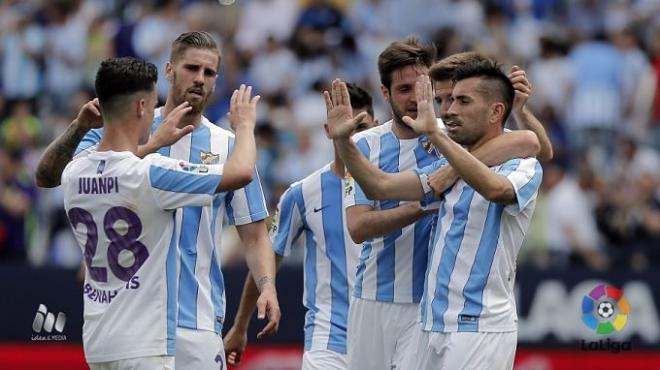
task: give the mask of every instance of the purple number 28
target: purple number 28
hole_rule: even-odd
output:
[[[137,214],[126,207],[112,207],[105,213],[103,224],[105,233],[111,242],[108,247],[107,254],[108,265],[115,276],[121,280],[128,281],[141,267],[149,256],[148,249],[138,239],[142,231],[142,224]],[[90,211],[80,208],[71,208],[67,214],[74,230],[80,222],[86,227],[87,239],[84,246],[84,259],[92,280],[100,282],[107,282],[107,268],[92,265],[98,242],[97,226]],[[120,254],[125,249],[133,254],[133,265],[126,267],[122,266],[119,262]],[[128,226],[127,232],[122,234],[115,230],[115,221],[123,220]]]

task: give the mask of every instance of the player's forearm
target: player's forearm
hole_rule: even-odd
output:
[[[355,243],[361,243],[368,240],[383,236],[409,225],[415,222],[425,214],[422,208],[418,202],[408,203],[396,208],[385,210],[373,210],[359,213],[359,214],[352,215],[347,212],[347,217],[349,233]]]
[[[273,251],[269,240],[267,236],[263,236],[258,238],[255,242],[249,243],[245,243],[245,256],[248,267],[256,285],[257,290],[260,292],[267,288],[275,288],[275,278],[276,270],[275,255]]]
[[[360,152],[355,144],[349,139],[338,139],[335,141],[337,149],[349,172],[359,184],[368,198],[373,199],[374,195],[382,194],[381,184],[385,181],[386,174],[367,160]]]
[[[260,292],[251,273],[248,273],[244,285],[238,309],[234,320],[233,327],[244,332],[248,330],[250,321],[256,309],[256,303],[259,297]],[[276,254],[276,269],[279,269],[284,258]]]
[[[522,158],[533,157],[538,154],[539,146],[539,140],[533,132],[525,130],[520,130],[503,134],[491,140],[475,150],[472,154],[487,166],[494,166],[499,165],[509,160],[516,158]]]
[[[224,166],[223,177],[219,187],[219,191],[234,190],[243,187],[252,181],[253,174],[256,162],[256,146],[253,128],[241,126],[237,128],[236,133],[234,150]]]
[[[540,149],[537,156],[540,161],[550,161],[553,157],[553,151],[552,144],[543,125],[531,111],[525,106],[519,111],[514,113],[514,117],[519,127],[532,131],[537,137],[540,145]]]
[[[72,159],[76,149],[79,144],[88,130],[79,127],[77,120],[74,120],[60,136],[48,146],[42,155],[38,164],[35,174],[36,183],[39,187],[50,188],[55,187],[60,185],[62,172],[66,166]]]
[[[256,308],[256,303],[260,294],[255,282],[250,273],[248,273],[244,285],[238,309],[234,320],[233,327],[244,332],[248,330],[250,320]]]
[[[515,195],[511,183],[504,177],[499,175],[492,171],[464,148],[449,138],[446,134],[440,132],[436,132],[428,136],[431,141],[443,154],[453,168],[461,178],[485,198],[491,201],[499,203],[508,204],[515,202]]]

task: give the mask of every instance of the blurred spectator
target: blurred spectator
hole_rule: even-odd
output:
[[[42,132],[42,125],[40,120],[36,117],[32,111],[32,105],[27,99],[13,102],[11,109],[11,113],[5,120],[0,123],[0,142],[4,142],[8,147],[19,148],[32,148],[37,144]]]
[[[60,113],[66,111],[69,97],[79,89],[83,81],[84,71],[84,62],[86,57],[88,32],[86,20],[76,16],[79,6],[79,2],[75,0],[59,0],[47,3],[46,11],[50,22],[46,30],[47,39],[45,44],[46,76],[46,86],[54,111]]]
[[[545,222],[545,234],[549,251],[549,268],[566,268],[570,266],[585,266],[599,270],[606,269],[608,262],[606,256],[600,248],[600,242],[593,211],[593,205],[581,190],[577,181],[565,172],[564,165],[557,160],[552,162],[544,164],[544,172],[542,188],[545,198],[545,208],[547,213],[542,217]]]
[[[10,148],[2,144],[0,148],[0,261],[25,263],[26,257],[26,250],[28,245],[31,228],[35,226],[33,222],[34,216],[31,212],[36,202],[36,189],[32,181],[32,177],[22,169],[22,152],[17,148]]]
[[[252,0],[247,2],[242,10],[235,40],[237,46],[243,50],[251,50],[255,51],[261,48],[270,37],[279,42],[284,42],[289,39],[295,25],[295,21],[299,11],[297,1],[283,0]]]
[[[599,166],[606,166],[606,158],[612,151],[614,147],[614,134],[617,127],[622,124],[624,105],[624,89],[623,82],[625,70],[625,61],[622,54],[611,44],[605,40],[605,35],[601,33],[591,39],[576,45],[569,55],[574,81],[567,108],[567,127],[576,148],[581,150],[590,147],[598,150],[591,160],[596,161],[592,164]]]
[[[30,22],[30,15],[27,7],[16,6],[7,10],[6,27],[0,34],[0,42],[3,61],[0,65],[2,69],[2,82],[5,98],[10,99],[34,99],[40,91],[42,78],[41,67],[45,37],[42,27],[38,24]]]
[[[185,31],[183,21],[180,15],[180,0],[154,0],[153,9],[153,13],[149,13],[143,18],[139,20],[135,27],[132,39],[133,47],[138,56],[156,65],[158,69],[157,93],[161,102],[166,99],[169,85],[165,75],[165,65],[169,61],[171,45],[178,35]]]

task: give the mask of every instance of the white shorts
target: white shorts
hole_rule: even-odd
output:
[[[172,356],[151,356],[149,357],[141,357],[107,362],[95,363],[89,363],[90,370],[139,370],[143,369],[166,370],[174,370],[175,362],[175,358]]]
[[[415,303],[386,303],[351,297],[349,312],[347,337],[348,341],[347,354],[349,369],[374,370],[390,369],[409,370],[405,365],[409,353],[417,350],[413,346],[415,333],[420,330],[418,321],[419,313],[419,305]]]
[[[348,368],[346,355],[328,350],[324,350],[310,350],[304,352],[303,357],[302,370],[347,370]]]
[[[422,370],[431,369],[435,370],[488,369],[505,370],[513,368],[517,342],[517,332],[457,332],[447,333],[422,331],[420,327],[416,335],[417,339],[416,347],[417,351],[415,369]]]
[[[214,332],[203,330],[196,330],[177,327],[176,332],[176,370],[223,370],[227,369],[223,344],[222,337]]]

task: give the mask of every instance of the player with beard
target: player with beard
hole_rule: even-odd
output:
[[[416,350],[410,345],[418,327],[419,303],[423,293],[430,237],[434,223],[433,214],[425,211],[418,202],[403,203],[389,200],[375,201],[377,194],[370,193],[356,184],[348,195],[346,216],[349,232],[354,242],[363,244],[349,311],[348,330],[348,369],[403,369],[408,354]],[[402,120],[404,116],[417,118],[417,101],[415,95],[415,84],[418,76],[427,75],[435,56],[434,52],[413,38],[392,43],[379,55],[378,62],[382,95],[390,107],[393,119],[379,126],[354,135],[352,139],[362,154],[382,171],[390,173],[402,172],[425,167],[441,156],[426,137],[417,133]],[[474,154],[489,165],[500,164],[512,158],[537,155],[539,148],[538,138],[526,132],[513,132],[490,142]],[[341,82],[335,81],[333,85],[333,101],[341,100]],[[457,179],[446,177],[445,189]],[[334,110],[331,103],[328,107],[329,121]]]
[[[212,205],[204,207],[188,207],[177,210],[175,216],[177,234],[174,239],[180,250],[178,284],[178,317],[176,333],[176,369],[216,369],[226,367],[221,337],[221,332],[225,314],[224,284],[220,268],[221,246],[221,232],[225,218],[228,223],[235,225],[245,249],[246,260],[260,293],[257,305],[259,318],[269,317],[265,332],[277,331],[280,315],[274,282],[275,272],[275,259],[264,221],[268,215],[261,186],[256,173],[253,181],[242,189],[216,195]],[[201,114],[214,90],[220,59],[220,52],[212,36],[206,32],[189,32],[181,35],[173,42],[170,62],[165,66],[167,78],[171,85],[165,105],[155,110],[151,139],[137,151],[140,157],[155,151],[165,156],[197,164],[189,167],[189,171],[203,171],[206,165],[225,162],[233,149],[234,134],[216,126]],[[39,186],[50,187],[59,185],[63,167],[70,161],[76,147],[75,156],[84,155],[100,141],[103,128],[89,129],[101,126],[98,100],[93,100],[82,107],[78,116],[71,124],[68,130],[52,143],[43,154],[38,167],[36,177]],[[178,123],[167,118],[178,107],[188,105],[193,108]]]

